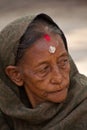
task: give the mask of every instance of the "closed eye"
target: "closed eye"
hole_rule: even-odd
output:
[[[50,67],[46,66],[39,71],[42,73],[44,73],[48,71],[50,69],[48,68]]]
[[[69,62],[68,58],[65,58],[59,61],[58,62],[58,66],[61,68],[65,68],[66,66]]]
[[[47,75],[50,69],[50,67],[49,66],[46,66],[39,68],[36,73],[39,75],[37,76],[43,77]]]

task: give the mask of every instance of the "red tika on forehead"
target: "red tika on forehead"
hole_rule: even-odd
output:
[[[46,41],[50,41],[51,39],[51,38],[47,33],[46,35],[45,33],[44,38]]]

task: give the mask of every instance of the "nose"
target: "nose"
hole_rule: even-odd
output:
[[[51,83],[54,84],[60,84],[62,81],[62,76],[61,72],[58,67],[54,67],[56,68],[53,68],[51,78]]]

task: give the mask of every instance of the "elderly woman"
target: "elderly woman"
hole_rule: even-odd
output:
[[[62,31],[52,19],[48,15],[44,14],[40,14],[33,18],[31,17],[24,17],[15,21],[2,30],[0,34],[0,130],[87,130],[87,78],[79,73],[73,61],[68,52],[67,44],[66,39]]]

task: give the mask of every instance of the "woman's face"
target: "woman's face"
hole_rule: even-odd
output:
[[[20,72],[22,76],[23,82],[25,89],[30,101],[35,106],[45,101],[56,102],[54,103],[59,103],[65,100],[65,98],[66,98],[69,85],[69,79],[70,67],[69,63],[68,54],[61,38],[58,34],[56,35],[52,34],[48,37],[44,37],[40,39],[34,44],[29,48],[26,51],[23,57],[21,62],[18,66]],[[54,53],[50,53],[49,51],[49,47],[51,46],[55,46],[56,49]]]

